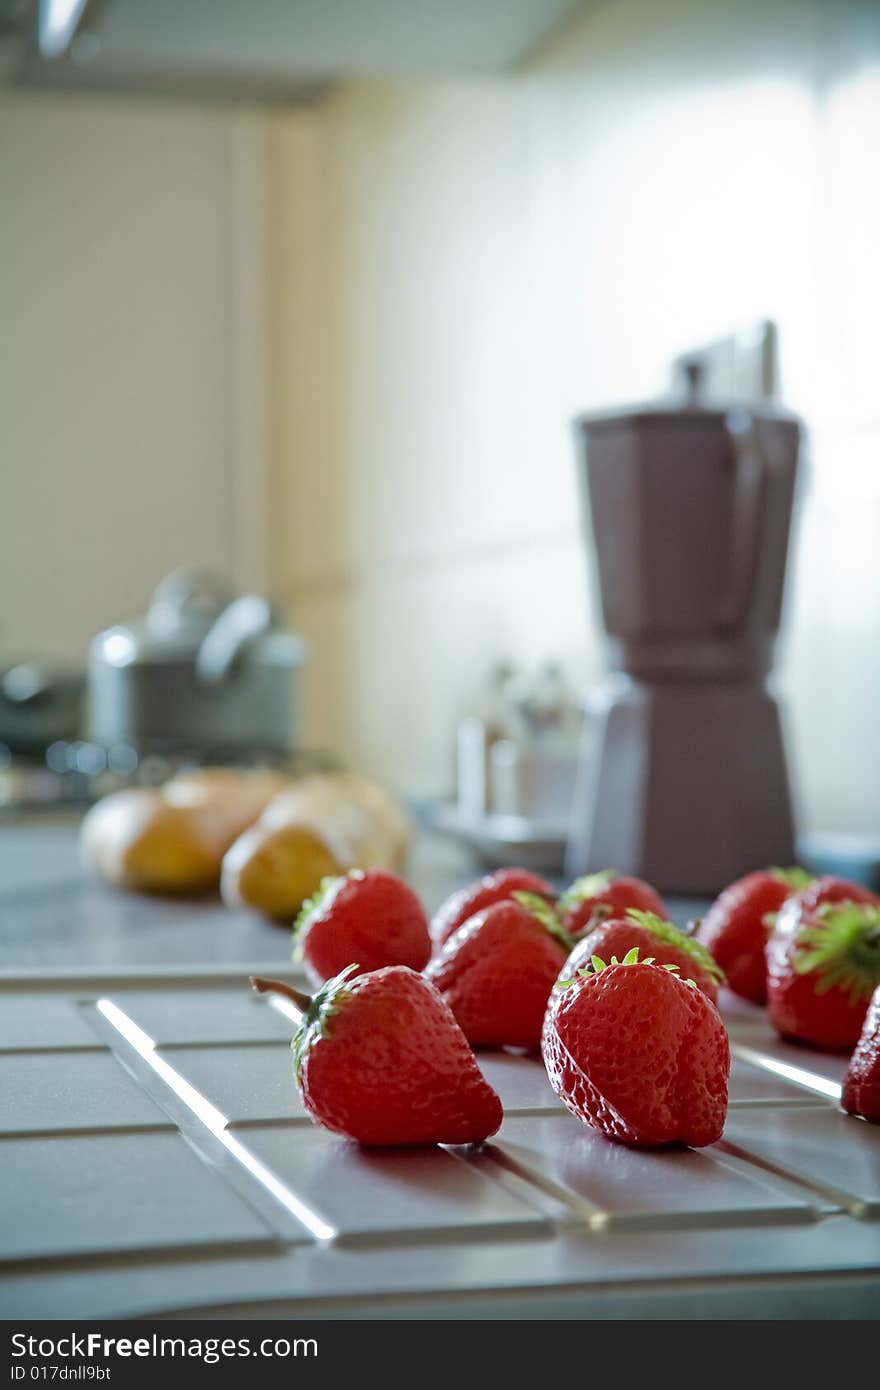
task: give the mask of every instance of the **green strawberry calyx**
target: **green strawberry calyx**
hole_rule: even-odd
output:
[[[565,930],[553,906],[542,897],[536,894],[523,891],[517,891],[512,894],[513,900],[528,911],[543,927],[565,947],[566,951],[572,951],[574,944],[573,940]]]
[[[639,947],[632,947],[620,961],[616,955],[612,956],[610,962],[606,962],[597,955],[593,955],[589,966],[578,969],[573,978],[557,982],[555,989],[567,989],[581,979],[595,976],[612,966],[653,965],[657,963],[655,957],[639,958]],[[680,978],[679,965],[669,962],[659,967]],[[697,989],[696,982],[689,978],[681,981]]]
[[[845,902],[838,905],[827,904],[818,911],[818,925],[803,927],[798,935],[793,969],[799,974],[814,974],[816,978],[815,992],[821,996],[836,987],[846,993],[851,1005],[870,998],[880,981],[880,906]]]
[[[806,888],[812,881],[812,876],[800,866],[794,866],[787,869],[776,866],[772,866],[768,871],[771,877],[789,888],[792,893],[798,892]]]
[[[671,922],[662,919],[654,914],[636,909],[628,909],[626,916],[641,927],[649,931],[661,941],[684,952],[707,974],[718,984],[726,984],[726,975],[704,945],[692,936],[683,932]]]
[[[299,939],[307,920],[328,906],[329,902],[344,882],[351,877],[350,874],[326,876],[322,878],[318,887],[309,898],[304,901],[293,923],[292,930],[293,951],[292,958],[296,961],[301,960],[303,952]]]
[[[307,919],[323,907],[331,891],[345,876],[334,875],[322,877],[318,887],[309,898],[305,899],[293,923],[293,934],[297,935],[304,925]]]
[[[350,964],[336,976],[324,982],[320,989],[312,996],[291,1044],[295,1077],[299,1083],[303,1061],[310,1047],[321,1038],[330,1037],[330,1021],[351,993],[346,987],[353,973],[359,969],[358,964]]]
[[[573,908],[583,901],[597,897],[607,891],[613,881],[618,875],[617,870],[607,869],[577,878],[558,900],[558,908],[564,912]]]

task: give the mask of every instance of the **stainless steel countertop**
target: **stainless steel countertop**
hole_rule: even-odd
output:
[[[611,1144],[565,1111],[550,1091],[540,1059],[481,1051],[479,1062],[504,1103],[505,1123],[489,1143],[472,1149],[364,1150],[309,1123],[292,1082],[289,1049],[291,1020],[245,987],[244,975],[265,964],[294,980],[287,932],[206,901],[183,903],[116,894],[84,877],[77,862],[75,827],[28,824],[0,831],[0,1201],[7,1216],[0,1248],[0,1316],[422,1317],[874,1317],[880,1302],[880,1129],[843,1115],[835,1104],[846,1058],[799,1049],[774,1037],[764,1011],[728,995],[722,1001],[733,1050],[729,1116],[723,1140],[707,1149],[646,1152]],[[409,873],[430,908],[477,869],[464,851],[427,834],[417,840]]]
[[[0,826],[0,970],[18,973],[35,970],[149,966],[165,969],[193,966],[290,962],[289,931],[247,913],[230,911],[216,898],[162,898],[116,891],[86,875],[80,865],[75,821],[55,823],[32,818],[20,824]],[[412,848],[408,873],[430,912],[451,891],[482,871],[466,850],[439,835],[419,833]]]

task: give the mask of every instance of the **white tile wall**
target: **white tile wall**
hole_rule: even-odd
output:
[[[600,666],[600,637],[587,599],[570,422],[581,409],[662,390],[672,354],[754,317],[773,317],[781,328],[783,396],[813,427],[781,668],[805,827],[875,831],[880,824],[876,725],[880,415],[872,337],[880,303],[876,129],[880,126],[880,28],[868,0],[699,3],[694,0],[618,0],[587,15],[527,69],[507,79],[460,84],[357,84],[306,116],[284,117],[274,131],[276,314],[276,579],[314,646],[307,734],[358,765],[420,791],[450,786],[452,728],[493,659],[562,656],[579,680],[593,680]]]

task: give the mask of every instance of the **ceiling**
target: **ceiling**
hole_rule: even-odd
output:
[[[289,103],[310,99],[328,83],[353,76],[439,76],[502,72],[518,65],[557,29],[596,0],[88,0],[68,48],[60,57],[48,58],[38,50],[37,0],[0,0],[0,30],[16,30],[20,43],[14,67],[16,80],[27,85],[125,90]]]

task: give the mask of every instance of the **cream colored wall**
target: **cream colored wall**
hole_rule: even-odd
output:
[[[284,390],[279,447],[284,461],[279,583],[314,648],[309,727],[313,740],[335,746],[359,764],[418,786],[449,780],[449,742],[454,717],[480,687],[489,661],[501,650],[524,660],[573,646],[572,615],[578,632],[586,631],[584,586],[566,438],[552,439],[553,457],[533,465],[551,410],[533,380],[543,371],[538,334],[522,332],[531,233],[520,171],[521,111],[513,88],[443,92],[357,89],[316,118],[311,144],[299,121],[279,134],[274,168],[312,178],[310,200],[294,196],[282,202],[282,248],[298,245],[302,254],[286,256],[275,370]]]
[[[113,98],[47,97],[7,89],[0,92],[0,474],[0,651],[41,652],[81,661],[91,634],[109,623],[142,612],[153,586],[169,569],[192,562],[219,566],[244,584],[262,584],[267,576],[264,472],[266,446],[265,362],[265,118],[234,111]]]
[[[878,114],[880,43],[870,5],[746,0],[715,6],[688,0],[617,0],[588,15],[522,73],[503,80],[444,85],[360,84],[346,87],[314,112],[279,120],[273,132],[276,583],[314,647],[307,715],[308,738],[415,791],[450,786],[452,728],[494,659],[561,656],[580,680],[595,680],[602,664],[579,534],[570,421],[583,408],[658,391],[673,353],[756,316],[771,316],[781,326],[783,395],[814,427],[782,668],[805,825],[868,830],[880,825],[875,695],[880,675],[878,536],[880,423],[869,334],[878,317],[875,253],[880,221],[868,133]]]

